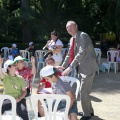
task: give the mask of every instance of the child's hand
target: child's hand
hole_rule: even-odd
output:
[[[0,65],[2,65],[3,61],[3,60],[0,56]]]
[[[41,82],[39,85],[37,92],[38,94],[44,87],[45,89],[45,82]]]
[[[32,55],[31,57],[31,61],[34,65],[35,63],[35,59]]]

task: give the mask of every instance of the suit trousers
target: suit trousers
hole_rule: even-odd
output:
[[[91,90],[93,82],[95,75],[95,73],[89,75],[85,75],[81,73],[78,75],[78,76],[80,80],[80,97],[82,109],[83,111],[83,115],[86,116],[91,116],[91,113],[94,113],[91,102],[90,95]]]
[[[26,101],[27,100],[23,99],[17,103],[17,106],[16,111],[19,116],[24,120],[29,120],[28,115],[27,109],[26,106]],[[2,115],[6,110],[10,110],[11,108],[11,101],[7,99],[5,100],[4,101],[2,107]]]

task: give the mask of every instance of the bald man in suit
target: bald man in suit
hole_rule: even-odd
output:
[[[92,86],[96,71],[99,69],[98,65],[97,60],[94,49],[92,42],[88,34],[84,33],[85,32],[78,31],[78,27],[76,23],[73,21],[68,21],[66,25],[67,32],[72,36],[70,40],[70,47],[67,55],[66,56],[65,60],[63,62],[62,67],[66,68],[61,75],[66,76],[72,71],[72,68],[77,68],[78,78],[79,78],[81,83],[80,90],[80,94],[81,104],[83,112],[84,113],[80,113],[82,116],[83,117],[79,120],[89,120],[94,114],[94,110],[93,110],[90,98],[90,94]],[[74,46],[74,57],[72,61],[70,62],[71,53],[73,38],[75,39]]]

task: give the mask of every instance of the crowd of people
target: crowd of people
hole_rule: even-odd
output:
[[[70,45],[67,53],[64,59],[63,58],[62,51],[63,45],[62,41],[58,38],[58,33],[55,31],[51,32],[51,39],[47,41],[46,45],[42,48],[48,51],[47,55],[43,56],[45,59],[46,66],[40,70],[40,82],[38,86],[37,93],[39,94],[40,90],[44,88],[52,88],[56,89],[56,93],[54,94],[64,94],[69,96],[71,100],[68,115],[69,120],[77,120],[77,117],[78,113],[82,116],[79,120],[89,120],[93,115],[94,117],[94,110],[92,106],[89,93],[90,94],[95,75],[96,71],[99,69],[96,56],[92,42],[89,36],[89,35],[84,32],[78,30],[78,28],[77,24],[73,21],[68,21],[66,25],[67,32],[72,36],[70,40]],[[12,46],[10,54],[13,58],[12,60],[8,60],[4,62],[4,67],[5,71],[3,73],[2,69],[3,61],[2,57],[0,57],[0,79],[3,83],[4,87],[4,94],[10,95],[14,97],[16,99],[17,107],[16,111],[19,116],[24,120],[28,120],[28,113],[26,105],[26,101],[25,97],[29,95],[30,93],[30,84],[32,77],[36,74],[35,51],[34,43],[30,41],[28,49],[27,47],[26,50],[30,51],[31,59],[31,67],[27,67],[26,68],[25,63],[27,59],[20,56],[19,51],[16,44],[12,44]],[[80,83],[80,91],[79,89],[80,96],[80,100],[83,112],[78,112],[76,99],[75,96],[74,92],[72,88],[68,83],[64,83],[60,78],[59,76],[69,76],[69,73],[74,69],[76,69],[77,73],[77,78],[79,79]],[[11,104],[9,100],[5,100],[2,107],[2,113],[7,110],[11,109]],[[38,108],[39,116],[44,116],[44,112],[40,101],[38,101]],[[64,108],[66,103],[63,101],[58,105],[58,110],[63,109]]]

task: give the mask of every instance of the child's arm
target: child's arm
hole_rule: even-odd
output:
[[[17,102],[21,101],[24,97],[25,98],[27,92],[25,86],[24,88],[23,86],[21,95],[17,98],[16,99]]]
[[[31,56],[32,69],[31,74],[36,74],[36,70],[35,61],[35,57]]]
[[[70,91],[69,90],[66,94],[70,97],[71,101],[70,102],[70,108],[71,108],[75,100],[75,98],[74,94]]]
[[[38,85],[37,93],[39,93],[41,89],[45,88],[45,82],[40,82],[39,87]]]
[[[2,66],[3,60],[0,56],[0,79],[4,79],[4,73],[2,71]]]

